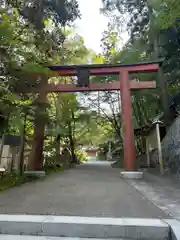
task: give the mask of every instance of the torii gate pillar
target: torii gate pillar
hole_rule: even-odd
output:
[[[124,70],[123,69],[120,73],[120,81],[121,89],[120,93],[121,97],[121,108],[122,112],[123,128],[123,135],[124,155],[124,165],[126,170],[131,171],[135,170],[136,156],[136,150],[134,140],[133,121],[132,103],[130,85],[128,71]]]

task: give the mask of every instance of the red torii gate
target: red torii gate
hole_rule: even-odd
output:
[[[58,73],[59,76],[71,76],[69,77],[77,76],[80,70],[88,71],[88,74],[92,76],[102,75],[119,75],[121,81],[114,81],[107,83],[89,83],[88,86],[78,86],[74,84],[47,84],[38,89],[34,89],[34,92],[46,93],[53,92],[57,92],[64,93],[73,92],[96,91],[119,90],[121,91],[121,102],[123,125],[123,130],[124,138],[123,136],[124,152],[124,157],[125,169],[129,171],[135,170],[136,152],[134,140],[134,131],[133,126],[131,93],[131,89],[151,89],[156,88],[156,81],[143,81],[129,80],[129,73],[154,72],[158,72],[160,65],[163,61],[152,61],[150,62],[141,62],[134,64],[125,64],[127,65],[120,64],[112,65],[108,64],[94,65],[82,65],[60,66],[50,66],[49,69]],[[36,166],[34,170],[39,170],[41,164],[37,162]],[[41,160],[36,159],[36,162]],[[35,136],[37,136],[35,131]]]

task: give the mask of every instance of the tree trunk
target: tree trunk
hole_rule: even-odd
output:
[[[76,163],[77,161],[75,153],[75,146],[73,136],[72,128],[71,121],[69,121],[68,124],[69,136],[70,146],[72,159],[72,163]]]
[[[60,135],[58,135],[55,140],[56,156],[56,160],[58,161],[60,156],[60,137],[61,139]]]
[[[0,163],[1,165],[3,151],[5,138],[5,132],[2,136],[0,148]]]
[[[162,67],[161,67],[158,72],[158,86],[160,91],[161,103],[164,113],[164,122],[168,125],[170,124],[170,120],[169,120],[171,115],[170,112],[169,108],[168,93],[168,86],[166,78],[164,77]],[[158,45],[159,47],[159,39],[156,38],[154,41],[154,58],[157,59],[158,59],[159,55],[160,55],[160,51]]]
[[[30,166],[32,170],[37,171],[42,170],[43,166],[43,150],[44,136],[45,124],[44,122],[40,122],[38,118],[39,118],[38,113],[36,113],[35,125],[34,130],[34,134],[32,146],[32,151],[30,155]]]
[[[42,170],[43,168],[43,159],[44,161],[43,154],[44,137],[45,125],[46,121],[42,116],[41,112],[46,112],[46,108],[45,104],[47,100],[47,93],[42,91],[39,95],[38,103],[42,104],[41,105],[37,107],[35,120],[34,133],[32,147],[32,151],[30,155],[30,166],[31,170],[38,171]],[[47,79],[46,82],[43,84],[47,84]]]
[[[20,174],[22,177],[24,170],[24,152],[25,142],[26,126],[26,119],[27,115],[28,114],[24,113],[24,122],[21,135],[21,142],[19,156],[19,168]]]

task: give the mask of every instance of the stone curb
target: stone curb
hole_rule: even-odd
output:
[[[90,240],[89,238],[70,238],[64,237],[66,238],[53,237],[37,236],[25,236],[9,235],[0,235],[0,239],[3,240]],[[92,238],[90,239],[93,240],[104,240],[108,240],[106,239]],[[117,240],[117,239],[107,239],[109,240]],[[123,240],[124,239],[120,239],[118,238],[118,240]],[[126,240],[128,240],[127,238]]]
[[[122,171],[121,173],[120,171],[121,176],[126,179],[142,179],[143,177],[143,172],[142,171],[134,172]]]
[[[174,219],[166,219],[164,220],[170,227],[170,239],[173,240],[180,240],[180,222]]]
[[[25,171],[24,174],[28,176],[36,176],[40,178],[44,178],[46,175],[45,171]]]
[[[91,238],[116,238],[120,238],[144,240],[161,240],[168,239],[170,231],[170,227],[165,221],[157,219],[148,219],[126,218],[105,218],[64,216],[49,216],[15,215],[0,215],[0,234],[19,235],[44,236],[59,237],[63,237],[70,238],[68,237]]]

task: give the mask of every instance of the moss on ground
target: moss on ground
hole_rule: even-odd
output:
[[[0,191],[1,191],[14,187],[21,185],[25,183],[31,182],[40,179],[38,176],[26,175],[24,175],[20,176],[19,174],[15,173],[9,173],[11,174],[7,174],[1,179],[0,180]],[[45,171],[47,176],[48,175],[55,173],[62,172],[64,171],[64,167],[63,167],[59,164],[46,164],[44,167],[44,171]],[[72,168],[76,166],[78,164],[71,164],[67,167],[70,168]]]
[[[0,191],[2,191],[13,187],[18,186],[25,183],[34,181],[40,179],[36,176],[29,176],[25,175],[21,176],[17,174],[13,173],[9,174],[7,174],[1,179],[0,180]]]

